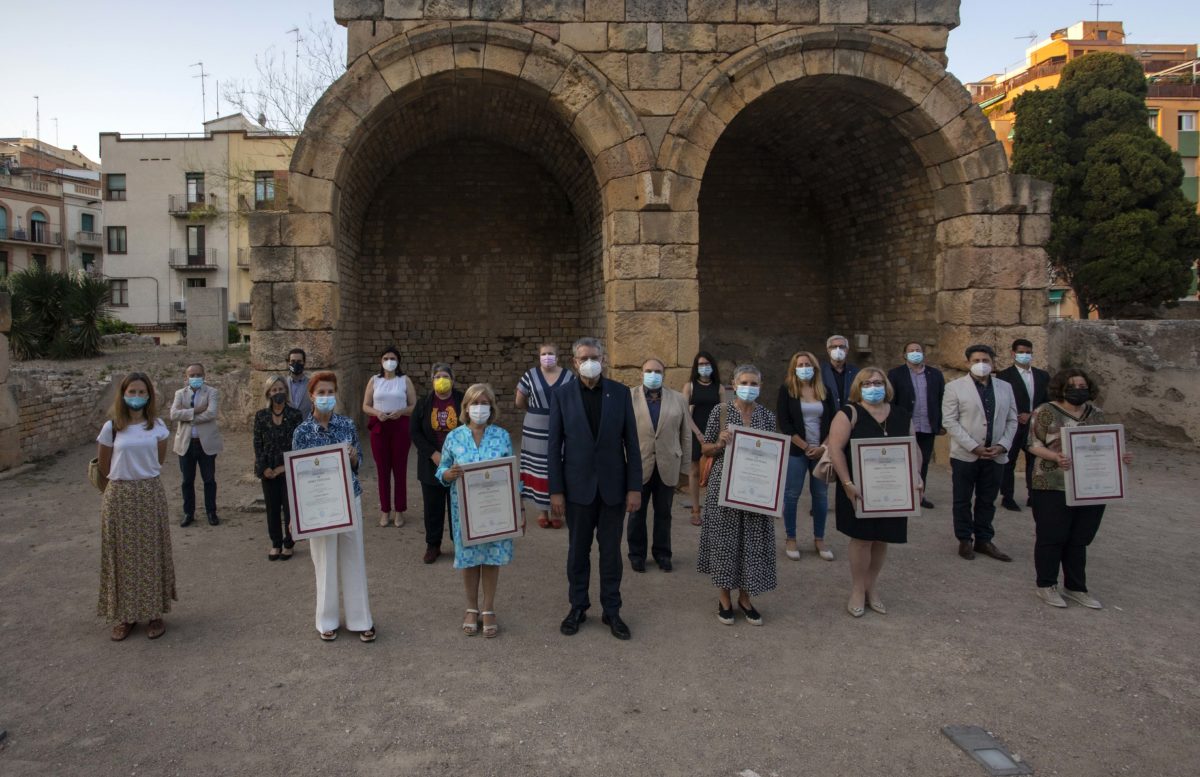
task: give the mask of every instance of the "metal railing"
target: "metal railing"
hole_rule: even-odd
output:
[[[103,246],[103,235],[97,232],[83,231],[82,230],[75,233],[75,242],[80,245],[99,246]]]
[[[239,322],[247,322],[251,321],[251,303],[247,302],[240,302],[237,307],[237,318]]]
[[[250,265],[250,249],[247,247],[239,247],[237,250],[237,266],[240,268],[249,269]]]
[[[1167,83],[1153,82],[1148,84],[1148,91],[1147,96],[1151,98],[1167,98],[1200,99],[1200,84]]]
[[[218,269],[218,248],[208,248],[202,254],[194,255],[189,254],[185,248],[171,248],[169,252],[169,266],[174,269],[198,271],[214,270]]]
[[[60,232],[51,232],[47,230],[5,229],[0,229],[0,240],[27,242],[42,245],[51,245],[58,246],[62,244],[62,236]]]
[[[204,196],[194,197],[185,194],[183,195],[168,195],[168,212],[173,215],[180,216],[185,216],[194,214],[209,215],[215,214],[215,204],[208,201]]]

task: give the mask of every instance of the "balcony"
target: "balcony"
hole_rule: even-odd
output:
[[[215,271],[219,269],[217,262],[218,256],[218,248],[209,248],[199,255],[189,255],[185,249],[169,249],[169,266],[173,269],[181,271],[202,272]]]
[[[62,246],[62,236],[60,232],[53,232],[43,229],[36,229],[32,231],[25,229],[0,229],[0,241],[5,241],[29,243],[39,245]]]
[[[1180,99],[1200,99],[1200,83],[1185,83],[1151,82],[1148,86],[1147,97],[1151,99],[1157,98]]]
[[[251,303],[247,302],[242,302],[237,304],[237,319],[239,323],[249,323],[251,320]]]
[[[248,270],[250,267],[250,248],[246,247],[239,247],[237,250],[237,267]]]
[[[72,183],[70,186],[74,193],[81,196],[88,197],[99,200],[101,192],[99,187],[76,183]]]
[[[35,180],[29,176],[20,176],[0,175],[0,187],[8,188],[55,197],[62,197],[62,186],[56,182],[44,180]]]
[[[75,232],[75,241],[77,245],[83,246],[104,247],[103,235],[97,232],[81,231]]]
[[[202,197],[191,196],[186,195],[168,195],[168,211],[170,215],[183,218],[208,218],[217,215],[214,195],[209,195],[208,200]]]

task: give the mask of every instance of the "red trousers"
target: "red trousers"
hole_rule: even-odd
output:
[[[372,454],[376,465],[381,512],[395,511],[404,513],[407,509],[407,464],[411,440],[409,415],[383,422],[373,417],[368,424]],[[393,480],[394,484],[394,501],[393,496]]]

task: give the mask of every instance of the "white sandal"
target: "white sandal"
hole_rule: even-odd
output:
[[[489,625],[485,624],[483,627],[483,634],[485,638],[495,638],[498,634],[499,628],[497,622]],[[485,611],[480,614],[481,618],[489,615],[495,618],[497,614],[493,611]]]
[[[462,627],[463,632],[468,636],[473,636],[479,633],[479,628],[478,617],[481,613],[476,609],[466,608],[466,614],[475,614],[477,617],[474,623],[466,621],[463,622]]]

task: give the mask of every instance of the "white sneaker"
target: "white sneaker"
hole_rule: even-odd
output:
[[[1062,593],[1065,597],[1070,599],[1085,607],[1092,609],[1102,609],[1103,605],[1096,599],[1086,592],[1076,591],[1064,588]]]
[[[800,561],[801,555],[798,548],[788,549],[785,546],[785,554],[788,559],[796,561]]]
[[[1056,585],[1047,587],[1039,587],[1035,589],[1037,595],[1042,601],[1051,606],[1062,608],[1068,607]]]

